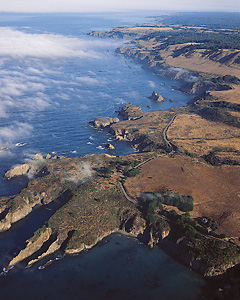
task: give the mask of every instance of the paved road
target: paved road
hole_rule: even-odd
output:
[[[127,194],[125,189],[121,181],[119,180],[120,187],[122,190],[124,194],[124,195],[128,201],[133,202],[131,203],[138,204],[136,203],[138,202],[133,199]]]
[[[173,151],[175,146],[168,140],[167,135],[167,131],[174,121],[178,114],[177,114],[175,115],[174,115],[165,128],[163,132],[163,136],[165,143],[166,141],[167,146],[173,149]]]

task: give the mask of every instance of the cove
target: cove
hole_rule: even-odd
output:
[[[2,299],[50,299],[68,299],[72,300],[77,299],[112,299],[117,300],[124,299],[128,300],[133,299],[191,300],[199,299],[201,289],[204,285],[204,280],[198,275],[192,272],[172,259],[161,250],[156,247],[150,249],[134,239],[118,234],[112,234],[89,251],[81,253],[78,255],[64,258],[55,262],[44,269],[38,270],[39,265],[33,267],[22,271],[16,270],[10,271],[8,275],[0,279],[0,290]]]

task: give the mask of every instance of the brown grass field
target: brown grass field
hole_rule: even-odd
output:
[[[154,191],[159,191],[164,188],[177,192],[183,195],[192,195],[194,199],[194,209],[191,213],[192,217],[209,216],[218,221],[219,229],[219,233],[224,233],[230,237],[238,237],[240,230],[240,166],[229,166],[225,165],[217,167],[214,167],[190,158],[179,156],[172,158],[165,156],[160,156],[142,166],[140,174],[135,177],[127,179],[125,185],[130,195],[134,197],[139,197],[141,192]]]

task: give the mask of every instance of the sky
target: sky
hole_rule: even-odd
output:
[[[189,11],[240,11],[240,0],[166,0],[96,0],[0,0],[0,11],[13,12],[93,12],[114,11],[137,10],[166,10]]]

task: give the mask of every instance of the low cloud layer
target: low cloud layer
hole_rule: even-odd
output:
[[[93,50],[89,50],[89,44],[82,40],[76,38],[53,34],[35,34],[22,32],[8,27],[0,28],[0,56],[19,58],[29,57],[42,58],[49,58],[72,57],[98,57],[98,54]]]
[[[74,174],[69,174],[71,173],[65,174],[67,175],[66,180],[71,181],[75,183],[84,182],[91,178],[92,176],[92,168],[90,163],[86,161],[87,162],[80,162],[77,166],[77,170],[75,170]]]
[[[8,27],[0,27],[0,118],[2,119],[0,133],[0,147],[13,145],[29,136],[34,130],[30,124],[36,114],[47,109],[53,109],[59,106],[60,101],[70,101],[72,96],[78,88],[85,88],[86,92],[90,88],[95,85],[102,85],[103,81],[99,82],[95,73],[82,74],[79,66],[78,76],[74,73],[68,72],[68,61],[74,59],[81,66],[82,61],[105,59],[105,54],[100,50],[108,47],[114,49],[118,46],[120,42],[112,41],[105,41],[97,39],[83,39],[57,34],[35,33],[30,33],[26,31],[22,31]],[[87,109],[86,105],[82,104],[82,109]]]
[[[22,136],[28,136],[31,132],[33,128],[32,127],[32,126],[26,123],[20,122],[14,122],[14,123],[8,126],[1,127],[0,130],[0,145],[3,145],[8,146],[11,141],[13,141],[17,139]]]

